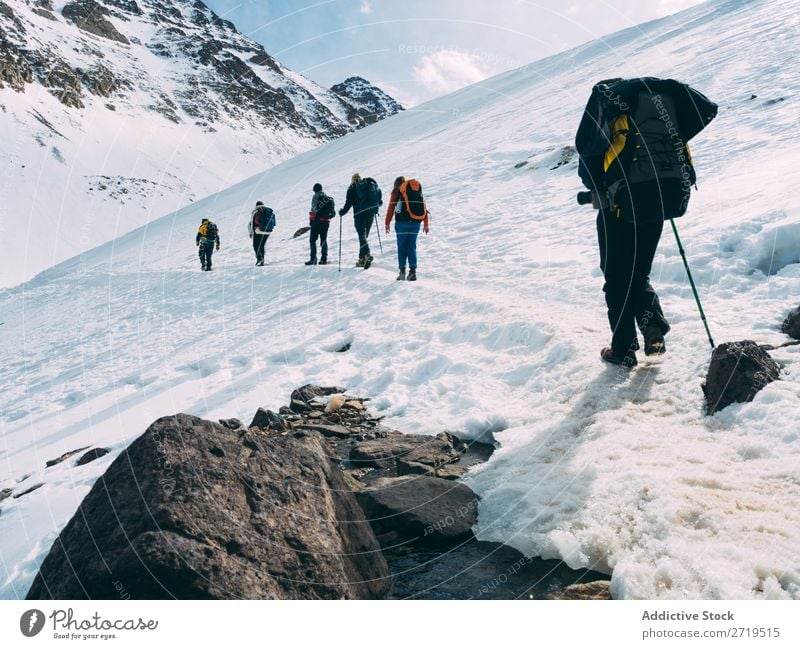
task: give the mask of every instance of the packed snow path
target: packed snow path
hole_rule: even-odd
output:
[[[336,383],[373,400],[370,404],[401,430],[434,434],[445,429],[462,436],[498,440],[502,448],[466,480],[482,497],[477,535],[510,543],[525,552],[611,572],[616,597],[800,597],[800,456],[797,346],[774,352],[785,373],[750,402],[705,418],[700,385],[711,354],[676,247],[666,229],[652,276],[672,325],[666,356],[628,373],[601,365],[597,352],[609,341],[592,210],[573,204],[579,186],[569,146],[591,83],[614,73],[675,76],[693,84],[721,104],[720,116],[692,143],[701,188],[679,225],[716,341],[752,338],[764,343],[784,341],[777,327],[798,296],[800,238],[795,179],[787,177],[800,137],[795,122],[800,70],[778,64],[786,47],[797,51],[798,29],[792,3],[735,2],[704,5],[493,79],[322,147],[57,267],[18,288],[0,293],[3,401],[0,416],[0,488],[44,487],[0,506],[0,597],[22,597],[53,540],[95,480],[122,449],[158,416],[182,411],[210,418],[237,416],[247,422],[257,406],[279,407],[292,389],[305,382]],[[319,180],[341,205],[351,172],[377,177],[386,194],[398,173],[421,178],[433,214],[430,237],[420,237],[419,283],[395,282],[394,237],[382,235],[384,254],[371,236],[376,263],[368,272],[353,268],[357,247],[350,214],[344,218],[343,266],[305,268],[307,238],[289,239],[305,221],[313,183]],[[280,226],[267,245],[268,266],[256,269],[245,223],[258,198],[275,208]],[[204,215],[219,223],[223,245],[212,273],[200,273],[193,236]],[[108,446],[113,453],[82,468],[65,462],[45,470],[45,461],[85,445]],[[336,260],[339,218],[331,226],[331,256]],[[782,38],[755,38],[778,30]]]

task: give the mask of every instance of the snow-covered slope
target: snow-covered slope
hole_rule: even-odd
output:
[[[7,3],[0,0],[0,135],[3,143],[2,158],[0,234],[8,249],[0,260],[0,286],[11,286],[60,261],[122,235],[147,222],[304,151],[375,121],[362,116],[363,106],[282,67],[264,49],[197,0],[29,0]]]
[[[716,340],[783,341],[777,325],[798,297],[800,225],[796,196],[797,107],[800,69],[784,63],[799,51],[798,17],[793,2],[729,0],[709,3],[505,74],[324,145],[48,271],[21,287],[0,293],[1,330],[0,488],[19,493],[40,482],[38,491],[0,503],[0,596],[22,598],[51,542],[111,460],[157,416],[182,411],[208,417],[237,416],[247,422],[257,406],[278,407],[294,387],[305,382],[335,383],[368,397],[390,424],[407,431],[493,437],[503,446],[468,482],[481,494],[478,537],[505,541],[525,551],[613,572],[614,595],[632,598],[800,598],[800,441],[796,423],[800,418],[799,347],[773,352],[785,366],[782,379],[766,387],[752,403],[731,406],[713,417],[704,417],[700,385],[710,354],[675,244],[666,231],[651,275],[673,326],[666,356],[626,374],[600,364],[597,352],[608,340],[593,211],[575,204],[576,164],[568,149],[592,83],[611,76],[668,75],[690,82],[720,104],[719,117],[692,143],[700,187],[679,226]],[[340,202],[353,171],[377,177],[386,191],[398,173],[422,179],[432,213],[431,234],[420,241],[419,283],[395,283],[394,236],[382,236],[384,251],[369,271],[354,269],[357,245],[350,215],[343,220],[343,267],[304,267],[308,242],[290,235],[305,222],[312,184],[319,180]],[[255,269],[246,227],[249,210],[258,198],[277,210],[279,229],[267,244],[268,266]],[[199,273],[193,235],[203,215],[220,224],[222,244],[214,273]],[[45,470],[45,461],[85,445],[109,446],[113,453],[81,468],[65,462]]]

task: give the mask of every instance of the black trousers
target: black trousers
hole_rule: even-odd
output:
[[[201,240],[198,251],[201,263],[201,268],[204,270],[210,270],[212,263],[212,257],[214,250],[215,242],[212,240]]]
[[[264,248],[267,241],[270,235],[268,234],[262,234],[254,233],[252,239],[253,247],[256,257],[257,262],[264,262]]]
[[[370,249],[368,239],[373,222],[375,218],[374,214],[367,215],[363,214],[355,215],[354,222],[359,240],[359,256],[360,258],[364,257],[370,253]]]
[[[321,254],[321,260],[327,260],[328,252],[328,247],[327,238],[330,222],[320,221],[315,220],[310,223],[310,257],[313,261],[317,259],[317,238],[320,242]]]
[[[612,213],[601,210],[598,215],[597,224],[601,268],[605,279],[604,289],[609,321],[612,332],[612,350],[619,355],[639,349],[636,326],[644,333],[649,326],[657,326],[664,335],[669,331],[670,327],[664,315],[657,295],[649,280],[653,260],[665,222],[661,219],[650,222],[627,223]]]

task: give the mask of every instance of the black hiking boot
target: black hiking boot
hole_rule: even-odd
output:
[[[611,347],[606,347],[601,350],[601,356],[602,360],[608,363],[622,366],[630,370],[638,364],[635,353],[632,351],[624,356],[619,356],[613,351]]]
[[[406,279],[406,273],[405,269],[400,269],[400,271],[396,279],[398,281],[405,281]]]
[[[649,326],[644,333],[644,352],[646,356],[663,355],[666,351],[664,335],[658,327],[654,326]]]
[[[363,268],[365,263],[365,257],[359,257],[358,261],[356,263],[356,267],[361,268]]]
[[[323,258],[319,261],[319,265],[328,265],[329,262],[328,262],[327,258]]]
[[[317,265],[317,263],[318,263],[316,258],[313,258],[306,262],[305,261],[305,265],[308,266]]]
[[[364,263],[363,267],[365,271],[367,269],[371,266],[373,259],[374,259],[372,255],[368,253],[365,257],[364,259]]]
[[[410,268],[407,277],[407,281],[415,281],[417,280],[416,269],[414,268]]]
[[[264,266],[264,260],[258,260],[255,265],[256,266]]]

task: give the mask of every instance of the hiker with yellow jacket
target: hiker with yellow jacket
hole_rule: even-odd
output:
[[[198,230],[196,237],[196,244],[198,248],[202,271],[212,271],[212,257],[215,247],[217,251],[220,249],[220,240],[217,226],[207,218],[203,218]]]

